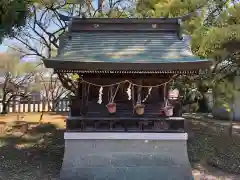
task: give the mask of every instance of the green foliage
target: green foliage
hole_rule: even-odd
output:
[[[193,12],[198,6],[206,2],[203,0],[139,0],[136,8],[137,12],[141,14],[142,16],[146,17],[176,17],[188,14],[189,12]]]
[[[234,6],[231,6],[227,8],[227,9],[222,12],[217,20],[216,25],[219,27],[226,27],[230,25],[233,25],[240,24],[240,18],[239,20],[240,14],[240,5],[239,3]]]
[[[50,0],[1,0],[0,3],[0,41],[1,41],[3,37],[7,36],[12,35],[13,31],[22,27],[26,24],[28,17],[32,16],[32,9],[33,3],[37,8],[46,7],[50,8],[55,5],[59,5],[64,1]],[[70,0],[69,1],[71,4]]]
[[[128,18],[129,14],[128,16],[128,13],[121,10],[117,7],[115,7],[110,10],[106,12],[97,12],[95,16],[95,17],[106,18]]]
[[[80,78],[78,74],[72,74],[72,77],[70,77],[74,80],[78,80]]]
[[[237,40],[240,41],[240,24],[236,24],[238,25],[230,25],[227,27],[221,27],[203,28],[199,30],[199,34],[196,33],[193,37],[192,46],[194,50],[194,52],[203,57],[209,57],[213,55],[219,51],[220,50],[224,51],[225,50],[223,46],[227,43],[231,41]]]
[[[231,112],[231,104],[233,103],[234,99],[234,94],[238,91],[235,87],[233,81],[225,80],[224,81],[216,83],[214,90],[215,99],[215,103],[216,107],[221,107],[225,108],[228,112]]]
[[[0,3],[0,38],[4,37],[6,35],[11,35],[11,34],[13,30],[14,29],[18,28],[24,25],[28,16],[29,12],[29,5],[33,2],[29,0],[1,0]]]
[[[239,46],[240,38],[240,5],[239,3],[234,6],[231,6],[222,11],[216,20],[214,24],[214,26],[202,26],[197,29],[194,33],[193,35],[192,46],[193,51],[198,55],[202,57],[213,57],[221,52],[221,56],[225,56],[225,57],[240,50]],[[232,45],[233,42],[237,42],[233,44]],[[236,46],[238,43],[238,47]]]

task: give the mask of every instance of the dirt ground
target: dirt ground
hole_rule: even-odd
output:
[[[61,167],[64,149],[64,143],[63,136],[65,125],[64,119],[65,121],[66,114],[57,114],[53,113],[49,114],[44,114],[43,119],[39,123],[40,113],[29,113],[19,115],[13,114],[5,116],[0,116],[0,180],[54,180],[58,179],[59,172]],[[201,120],[189,120],[190,128],[192,130],[191,137],[188,142],[188,152],[190,161],[193,167],[193,173],[195,176],[195,180],[240,180],[240,172],[240,136],[234,136],[231,142],[226,135],[225,128],[220,126],[216,127],[213,123],[202,122]],[[18,124],[14,121],[18,120]]]

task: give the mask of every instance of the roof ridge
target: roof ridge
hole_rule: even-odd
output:
[[[148,19],[126,18],[93,18],[85,19],[80,18],[76,19],[72,19],[71,23],[69,25],[69,32],[79,32],[83,31],[88,32],[94,31],[109,32],[122,32],[120,31],[128,32],[132,31],[134,32],[143,31],[158,32],[165,31],[163,32],[171,31],[178,32],[180,28],[181,24],[181,20],[180,22],[179,19],[174,19],[154,18]]]

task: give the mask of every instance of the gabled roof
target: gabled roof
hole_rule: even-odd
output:
[[[152,24],[147,21],[144,23],[136,20],[131,22],[130,20],[122,22],[109,23],[108,25],[104,24],[96,24],[95,20],[93,24],[89,23],[79,25],[79,29],[77,31],[77,25],[72,25],[71,33],[69,33],[70,38],[66,35],[67,40],[63,38],[58,56],[45,61],[45,66],[49,68],[54,68],[60,70],[97,71],[164,71],[168,72],[173,71],[197,71],[202,68],[207,68],[210,64],[209,60],[204,60],[197,57],[192,54],[187,41],[179,38],[179,26],[177,21],[166,22],[162,19],[160,24],[152,22]],[[104,25],[103,29],[99,28]]]

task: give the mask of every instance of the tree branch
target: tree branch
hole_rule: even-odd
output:
[[[17,40],[27,47],[30,51],[34,52],[37,56],[42,57],[43,59],[47,58],[44,56],[35,49],[33,48],[27,43],[18,37],[15,37],[16,41]]]

